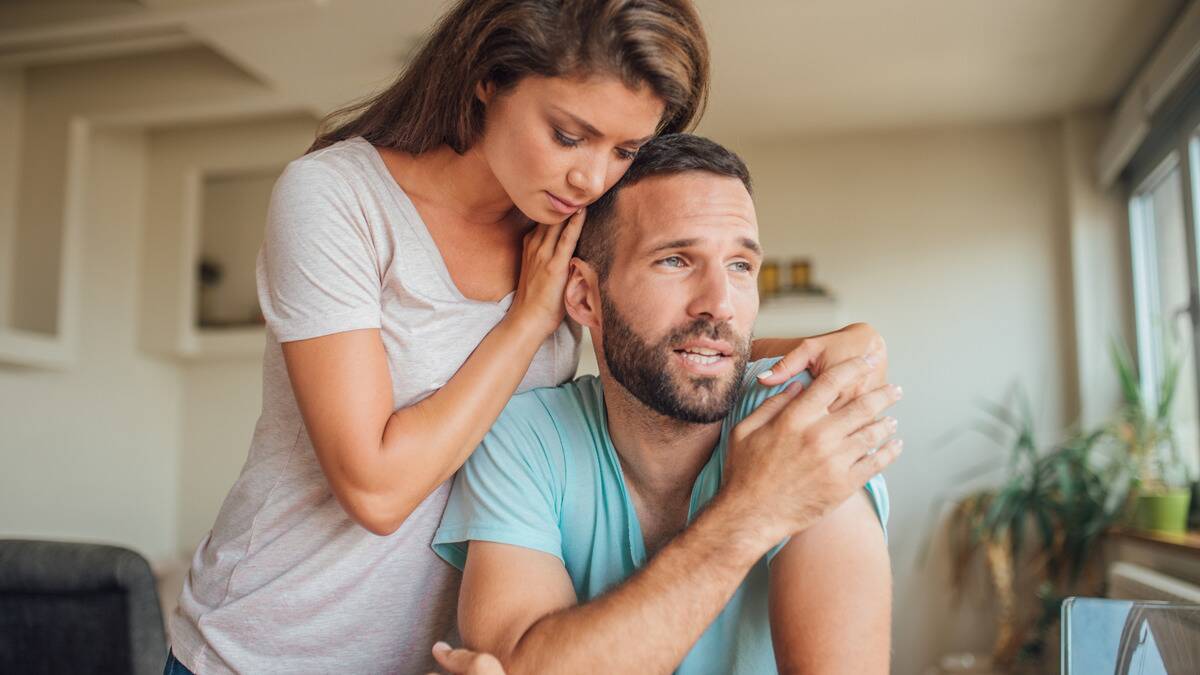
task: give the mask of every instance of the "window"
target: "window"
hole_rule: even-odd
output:
[[[1137,349],[1142,388],[1150,408],[1158,405],[1156,383],[1161,381],[1167,365],[1168,350],[1185,359],[1172,408],[1177,436],[1184,449],[1200,446],[1200,402],[1197,398],[1197,371],[1193,357],[1194,331],[1193,310],[1194,280],[1190,270],[1194,265],[1189,259],[1188,228],[1185,222],[1182,171],[1178,155],[1172,153],[1136,190],[1130,203],[1131,249],[1134,259],[1135,316],[1137,331]]]
[[[1173,351],[1183,360],[1172,411],[1177,438],[1195,476],[1200,465],[1200,346],[1196,339],[1200,326],[1200,231],[1197,215],[1200,211],[1200,104],[1194,101],[1176,108],[1171,116],[1160,118],[1126,174],[1130,184],[1129,213],[1137,344],[1136,353],[1143,391],[1150,406],[1157,405],[1156,383],[1163,379],[1169,352]]]

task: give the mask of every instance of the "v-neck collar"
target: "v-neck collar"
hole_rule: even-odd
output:
[[[629,540],[628,544],[634,568],[642,568],[647,561],[647,556],[644,537],[635,505],[628,489],[619,455],[612,442],[607,420],[607,406],[602,381],[597,376],[596,383],[600,423],[600,429],[603,450],[616,476],[621,495]],[[703,485],[710,475],[713,462],[717,462],[717,490],[723,477],[723,467],[732,411],[722,422],[721,433],[709,458],[701,469],[692,485],[689,502],[686,526],[690,525],[703,505],[701,492]],[[715,488],[710,498],[715,495]]]
[[[501,308],[507,310],[515,297],[515,289],[496,301],[472,299],[464,295],[453,280],[443,256],[427,226],[410,198],[391,173],[378,149],[363,137],[353,139],[366,145],[372,158],[372,162],[380,177],[389,187],[389,191],[402,211],[406,211],[412,230],[417,237],[446,289],[455,299],[461,302]]]

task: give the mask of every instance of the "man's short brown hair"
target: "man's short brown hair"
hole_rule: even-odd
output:
[[[593,266],[602,281],[610,272],[618,229],[616,219],[616,201],[621,190],[647,178],[693,171],[700,171],[741,180],[748,193],[752,194],[751,178],[745,163],[734,153],[714,141],[693,134],[677,133],[656,137],[642,146],[627,172],[612,188],[587,208],[586,218],[575,254]]]

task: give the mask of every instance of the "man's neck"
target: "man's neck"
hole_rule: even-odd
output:
[[[721,422],[702,424],[684,422],[664,415],[648,407],[615,380],[601,361],[600,367],[609,435],[621,462],[627,487],[639,494],[648,507],[670,507],[680,500],[686,506],[693,485],[701,470],[708,461],[720,438]]]

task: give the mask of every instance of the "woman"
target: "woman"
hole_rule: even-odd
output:
[[[449,482],[515,391],[560,383],[573,375],[578,360],[579,328],[563,321],[562,295],[567,266],[584,220],[582,209],[617,181],[643,142],[657,133],[687,130],[702,109],[708,85],[708,52],[699,19],[688,0],[464,0],[451,9],[392,88],[345,114],[347,121],[320,135],[308,154],[290,165],[276,184],[258,270],[260,303],[268,323],[263,406],[245,467],[195,556],[172,626],[174,659],[167,666],[201,673],[278,671],[425,672],[433,666],[430,647],[452,632],[459,575],[433,555],[429,545],[447,497]],[[771,379],[773,384],[804,368],[868,353],[877,337],[869,327],[856,326],[803,343]],[[756,358],[796,346],[788,341],[756,345]]]

